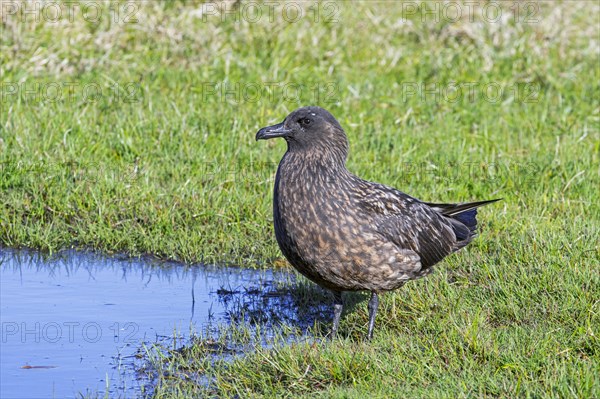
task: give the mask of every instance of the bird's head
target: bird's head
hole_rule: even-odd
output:
[[[267,139],[282,137],[287,141],[289,151],[310,151],[314,153],[326,152],[330,155],[341,155],[344,162],[348,152],[348,142],[345,134],[342,128],[336,119],[325,109],[315,106],[310,106],[297,109],[288,115],[283,122],[260,129],[256,135],[256,140]]]

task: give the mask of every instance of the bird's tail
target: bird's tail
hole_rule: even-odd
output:
[[[476,235],[477,225],[477,221],[476,216],[478,207],[498,201],[502,199],[492,199],[494,200],[489,200],[466,203],[450,204],[427,203],[427,205],[431,207],[438,212],[450,219],[451,222],[458,241],[461,247],[465,245]]]

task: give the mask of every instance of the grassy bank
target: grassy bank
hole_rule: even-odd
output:
[[[370,345],[356,342],[365,329],[366,311],[361,305],[342,321],[348,339],[332,345],[297,345],[258,350],[231,363],[218,363],[210,371],[217,384],[209,389],[224,397],[247,396],[436,397],[570,397],[598,397],[598,332],[600,193],[600,69],[598,65],[598,5],[593,2],[526,2],[471,6],[443,3],[392,5],[388,2],[314,3],[257,7],[245,2],[213,5],[179,1],[107,3],[95,11],[76,6],[71,13],[41,7],[38,18],[18,8],[2,8],[0,151],[0,245],[53,251],[73,247],[158,256],[185,261],[232,261],[249,264],[280,257],[272,234],[271,195],[275,168],[286,147],[283,142],[254,143],[256,129],[281,119],[297,106],[315,104],[330,109],[347,131],[351,145],[349,169],[363,177],[389,184],[423,199],[440,202],[503,197],[504,201],[481,211],[482,234],[468,250],[445,261],[436,274],[383,299],[378,337]],[[202,389],[190,381],[164,379],[157,396]],[[189,358],[180,358],[175,367],[184,367]],[[224,5],[233,7],[234,13],[221,13]]]

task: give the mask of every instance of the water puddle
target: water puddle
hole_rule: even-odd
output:
[[[307,307],[302,301],[295,275],[287,271],[256,270],[233,267],[200,265],[192,266],[146,260],[109,258],[87,253],[69,251],[48,259],[34,252],[1,249],[0,254],[0,319],[1,323],[0,398],[63,398],[78,397],[82,394],[103,397],[135,397],[148,392],[147,381],[133,370],[134,361],[145,345],[167,340],[178,346],[184,346],[196,332],[211,334],[210,329],[220,323],[255,323],[273,326],[289,323],[304,329],[328,306],[325,299],[322,308]]]

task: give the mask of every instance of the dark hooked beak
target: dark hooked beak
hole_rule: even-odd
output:
[[[265,127],[259,130],[256,135],[256,140],[265,139],[269,139],[279,137],[287,137],[291,132],[291,130],[284,128],[284,122],[271,126]]]

